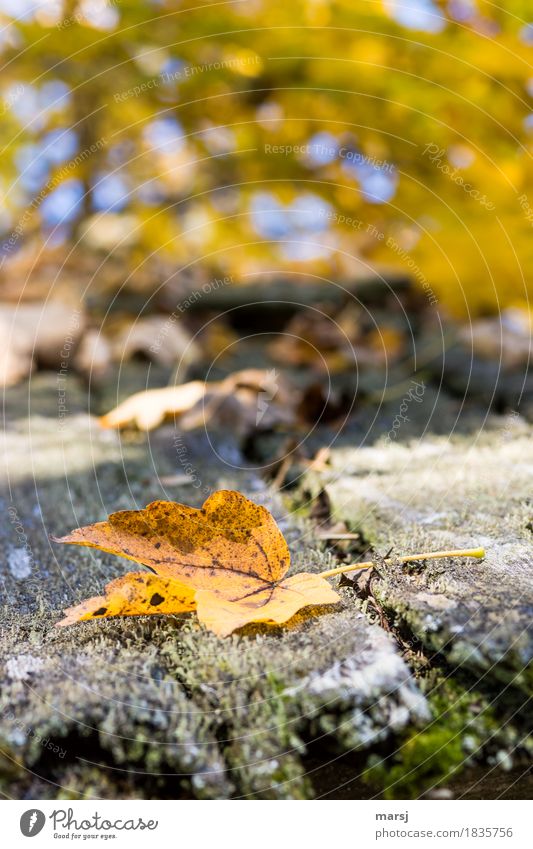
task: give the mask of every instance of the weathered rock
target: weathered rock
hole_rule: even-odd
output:
[[[319,747],[323,765],[340,753],[357,749],[363,760],[376,745],[390,745],[430,720],[429,706],[391,637],[369,621],[354,604],[351,592],[344,589],[340,607],[298,614],[285,629],[254,626],[224,641],[201,629],[193,617],[144,617],[83,623],[61,631],[53,629],[63,607],[100,591],[107,580],[128,570],[130,564],[96,550],[53,547],[47,535],[104,518],[112,510],[142,506],[158,497],[199,505],[213,488],[237,488],[274,511],[295,555],[293,569],[323,570],[331,560],[312,546],[307,527],[284,513],[283,505],[244,464],[235,444],[204,434],[181,437],[169,428],[147,437],[104,432],[84,412],[71,412],[59,421],[52,391],[39,417],[40,403],[32,402],[30,419],[23,418],[26,400],[16,394],[6,434],[6,467],[1,504],[5,519],[1,527],[2,577],[5,594],[0,650],[2,657],[0,719],[0,738],[8,761],[0,766],[2,791],[15,797],[200,797],[308,798],[320,783],[320,769],[309,779],[306,766],[309,748]],[[84,389],[69,380],[69,409],[83,410]]]
[[[492,421],[487,431],[474,438],[426,438],[416,443],[396,444],[389,440],[357,451],[347,448],[332,451],[330,469],[326,472],[308,474],[303,486],[314,494],[324,489],[329,499],[334,519],[342,519],[384,556],[393,545],[395,554],[485,546],[487,555],[483,562],[459,559],[435,561],[409,567],[392,564],[379,569],[381,578],[373,583],[374,593],[397,626],[407,626],[421,642],[427,653],[439,652],[454,671],[459,666],[496,693],[504,686],[530,693],[533,680],[533,571],[531,478],[533,471],[533,453],[530,428],[516,416]],[[525,708],[518,697],[516,709]]]

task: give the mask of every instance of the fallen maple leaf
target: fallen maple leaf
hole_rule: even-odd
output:
[[[173,502],[157,501],[138,511],[121,511],[110,515],[108,521],[76,529],[66,536],[53,541],[89,546],[131,559],[152,569],[158,580],[166,580],[164,601],[156,607],[147,600],[153,589],[148,576],[145,581],[147,593],[143,593],[142,583],[134,584],[139,574],[132,573],[108,585],[106,596],[92,599],[68,611],[66,618],[57,624],[66,625],[81,619],[105,616],[155,612],[178,612],[196,607],[199,620],[219,636],[226,636],[250,622],[284,623],[305,606],[337,603],[340,599],[323,577],[303,572],[285,579],[291,561],[287,543],[268,510],[256,504],[237,492],[221,490],[211,495],[200,510]],[[173,608],[173,599],[187,607]],[[124,598],[125,587],[134,594]]]

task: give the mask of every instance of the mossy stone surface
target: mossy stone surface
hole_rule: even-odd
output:
[[[485,431],[476,437],[430,437],[396,444],[386,440],[356,451],[349,448],[333,449],[328,470],[306,475],[301,487],[309,497],[325,491],[334,520],[343,520],[383,556],[393,547],[392,556],[419,552],[484,547],[487,555],[483,561],[455,558],[409,565],[389,564],[379,567],[379,578],[373,582],[375,596],[388,613],[394,627],[408,627],[429,655],[438,652],[452,669],[461,669],[497,692],[503,687],[516,689],[529,696],[533,681],[533,504],[531,493],[533,450],[531,427],[518,418],[490,420]]]
[[[226,438],[191,435],[183,437],[189,473],[184,472],[183,453],[176,455],[175,430],[167,427],[150,436],[106,433],[83,410],[82,389],[69,383],[69,412],[60,427],[49,392],[44,407],[36,400],[27,416],[23,396],[14,397],[6,433],[7,463],[2,488],[1,571],[4,593],[1,636],[0,785],[5,796],[20,798],[309,798],[316,794],[329,767],[329,786],[335,786],[335,763],[340,754],[358,752],[362,771],[368,753],[377,746],[395,746],[397,740],[431,720],[428,703],[392,637],[367,619],[346,589],[340,606],[298,614],[286,628],[251,627],[224,641],[203,630],[192,616],[146,617],[96,621],[58,630],[53,627],[64,607],[100,591],[108,580],[131,569],[130,563],[95,550],[53,545],[47,536],[102,519],[113,510],[143,506],[158,497],[199,505],[212,489],[236,488],[273,510],[293,551],[293,570],[319,571],[331,565],[331,557],[318,550],[312,528],[288,513],[278,495],[269,490],[255,471],[245,467],[236,445]],[[309,769],[309,751],[320,752],[318,768]]]

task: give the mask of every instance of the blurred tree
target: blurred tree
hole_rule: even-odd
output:
[[[356,2],[349,0],[240,0],[196,6],[176,0],[53,0],[41,5],[28,0],[0,0],[3,69],[0,111],[4,143],[1,163],[3,256],[13,256],[37,232],[54,245],[77,243],[98,255],[121,257],[121,285],[132,270],[132,285],[154,287],[157,283],[142,268],[152,255],[177,267],[203,262],[244,282],[263,268],[301,269],[342,277],[363,274],[370,263],[409,272],[455,314],[492,312],[504,305],[526,303],[532,260],[533,195],[531,157],[533,77],[530,66],[533,32],[524,0],[510,0],[504,8],[476,0]]]

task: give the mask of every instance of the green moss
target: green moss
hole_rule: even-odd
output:
[[[512,747],[513,743],[508,737],[509,729],[502,728],[499,738],[500,724],[492,709],[478,692],[463,690],[457,683],[443,678],[427,696],[434,718],[424,729],[409,736],[397,747],[393,754],[386,757],[370,756],[368,767],[363,776],[364,781],[381,791],[386,799],[417,798],[456,779],[463,770],[471,765],[475,759],[483,759],[489,749],[497,749],[507,745]]]
[[[387,799],[417,798],[421,792],[439,786],[448,781],[464,767],[464,757],[459,736],[460,728],[446,727],[444,729],[436,728],[420,733],[405,742],[400,749],[402,758],[401,763],[390,764],[390,759],[375,761],[365,772],[362,778],[374,786],[378,785]]]

